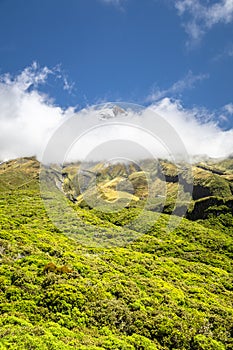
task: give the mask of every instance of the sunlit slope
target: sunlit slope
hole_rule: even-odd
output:
[[[100,199],[111,202],[120,198],[124,199],[128,206],[145,206],[145,202],[149,210],[170,213],[186,204],[189,208],[188,217],[193,220],[204,219],[212,215],[209,211],[209,207],[217,206],[220,212],[223,204],[228,212],[232,213],[233,203],[233,175],[232,171],[233,165],[233,159],[230,158],[223,161],[216,162],[210,160],[205,163],[197,163],[191,167],[191,175],[189,179],[183,178],[182,168],[186,165],[175,165],[167,161],[161,160],[157,162],[148,160],[141,162],[141,168],[132,163],[126,164],[89,164],[85,168],[80,170],[80,164],[70,164],[62,169],[63,179],[63,189],[68,198],[76,202],[79,206],[92,208],[96,205],[95,200]],[[190,207],[190,194],[192,194],[192,202]],[[178,199],[178,191],[181,192]],[[145,167],[147,171],[142,171]],[[177,213],[179,216],[179,209]]]

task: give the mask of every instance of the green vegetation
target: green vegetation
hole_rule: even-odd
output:
[[[193,202],[187,215],[175,230],[170,232],[166,229],[170,216],[164,213],[160,215],[154,211],[144,210],[141,216],[141,208],[144,198],[145,178],[142,173],[134,174],[139,170],[132,167],[128,174],[138,186],[137,196],[141,205],[134,203],[118,212],[102,212],[65,199],[68,204],[78,216],[73,228],[68,225],[66,233],[60,232],[47,215],[41,196],[38,180],[39,163],[30,157],[0,165],[0,349],[25,350],[29,349],[48,350],[85,349],[94,350],[229,350],[233,348],[233,293],[232,274],[233,234],[232,197],[226,188],[230,188],[230,180],[225,178],[230,175],[224,164],[232,171],[228,161],[222,163],[223,175],[211,174],[211,181],[199,177],[198,183],[211,189],[216,189],[215,177],[224,182],[223,195],[218,191]],[[63,181],[64,188],[69,188],[68,198],[81,195],[76,187],[74,165],[63,170],[63,177],[53,168],[57,181]],[[121,240],[120,246],[108,248],[82,245],[79,238],[83,236],[90,242],[96,238],[115,237]],[[100,172],[99,183],[105,185],[116,177],[128,175],[119,165],[112,171]],[[138,238],[127,244],[127,238],[134,235]],[[70,220],[69,213],[65,213],[63,220]],[[120,190],[127,192],[123,184]],[[50,201],[49,191],[46,200]],[[172,186],[171,193],[176,192]]]

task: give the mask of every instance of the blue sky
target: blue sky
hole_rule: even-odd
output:
[[[185,1],[153,0],[127,0],[123,1],[91,0],[0,0],[0,73],[9,72],[15,74],[36,60],[42,66],[54,67],[60,63],[69,78],[75,85],[73,93],[69,96],[59,89],[59,83],[52,82],[47,88],[60,104],[93,103],[102,99],[115,100],[117,99],[141,103],[154,92],[161,90],[181,99],[186,106],[203,106],[209,109],[218,109],[233,101],[233,26],[232,15],[229,20],[223,18],[209,27],[204,24],[207,19],[196,20],[200,27],[199,41],[186,29],[196,16],[195,10],[188,6],[182,14],[178,10],[179,4],[185,6]],[[172,85],[178,81],[185,80],[190,74],[194,77],[192,85],[188,80],[181,90],[168,92]],[[210,8],[217,1],[200,1],[206,8]],[[188,1],[193,4],[199,1]],[[229,14],[233,12],[230,7]],[[199,79],[195,80],[196,75]]]
[[[11,80],[15,80],[36,61],[37,67],[46,68],[49,72],[37,88],[52,97],[55,105],[67,109],[71,106],[82,106],[94,104],[103,101],[113,101],[117,100],[147,105],[168,98],[188,110],[198,111],[198,118],[212,119],[224,130],[233,129],[233,0],[82,0],[0,0],[0,71],[1,79],[8,74]]]

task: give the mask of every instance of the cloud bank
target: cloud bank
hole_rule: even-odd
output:
[[[62,108],[55,106],[50,98],[39,91],[38,86],[45,83],[50,74],[55,74],[54,71],[46,67],[40,68],[35,62],[31,66],[26,68],[18,75],[14,77],[7,74],[0,77],[0,131],[1,135],[0,140],[0,160],[4,160],[24,156],[30,156],[35,155],[40,158],[43,147],[51,135],[53,131],[66,116],[70,114],[71,109],[63,110]]]
[[[49,75],[55,73],[47,67],[40,68],[35,64],[23,71],[17,76],[13,77],[8,74],[0,77],[0,160],[2,161],[19,157],[36,155],[38,159],[41,159],[48,142],[53,136],[55,132],[63,123],[71,118],[77,118],[81,129],[86,130],[91,127],[92,108],[81,111],[77,111],[72,107],[65,109],[55,105],[50,97],[40,92],[38,86],[45,83]],[[211,157],[225,157],[233,153],[233,129],[226,131],[221,130],[208,112],[197,109],[185,109],[179,101],[165,97],[147,107],[144,112],[147,129],[155,127],[155,120],[153,116],[148,117],[147,110],[152,110],[163,118],[176,132],[184,144],[190,156],[201,155],[207,155]],[[111,129],[98,128],[87,136],[84,143],[75,154],[77,159],[81,159],[86,151],[87,147],[94,149],[100,147],[100,139],[103,145],[105,141],[114,141],[116,134],[122,139],[134,139],[135,130],[129,128],[124,130],[111,127]],[[124,121],[127,121],[128,116],[124,114],[124,110],[106,111],[106,105],[98,110],[100,118],[111,118],[119,113],[123,115]],[[141,118],[135,108],[129,114],[131,121],[136,121]],[[232,113],[232,104],[230,103],[224,107],[228,114]],[[141,138],[141,142],[148,146],[149,138],[146,136]],[[63,141],[61,133],[60,141],[61,145]],[[161,155],[157,149],[157,155]],[[74,129],[69,131],[73,133]]]

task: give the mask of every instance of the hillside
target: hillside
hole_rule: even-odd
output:
[[[217,162],[209,161],[192,166],[193,178],[193,199],[189,202],[188,194],[191,184],[190,178],[182,178],[180,201],[176,203],[179,175],[182,168],[165,161],[154,164],[147,160],[146,171],[132,164],[89,164],[80,172],[83,176],[78,176],[81,164],[53,165],[45,169],[48,188],[41,195],[39,162],[33,158],[22,158],[0,164],[0,311],[0,349],[24,350],[31,349],[130,350],[166,350],[170,349],[189,350],[229,350],[233,348],[233,290],[232,279],[233,225],[233,158]],[[58,199],[64,201],[70,210],[63,215],[54,211],[53,222],[45,209],[54,203],[51,188],[56,188]],[[177,216],[184,205],[189,206],[185,217],[179,223],[179,216],[175,217],[177,224],[176,230],[166,230],[171,214],[175,209]],[[114,210],[117,203],[125,207],[119,211]],[[60,220],[62,226],[54,225]]]

